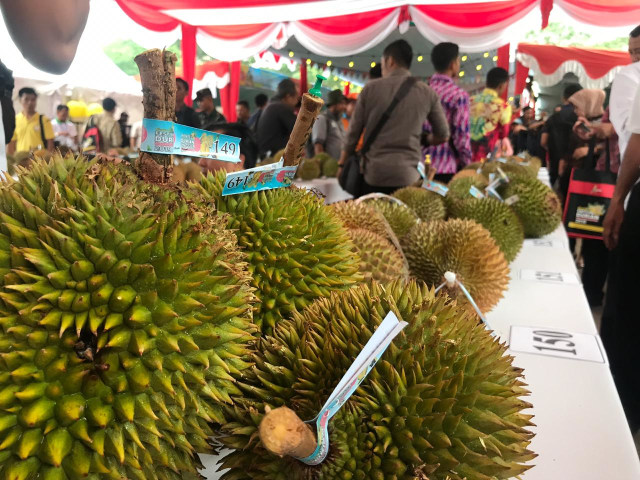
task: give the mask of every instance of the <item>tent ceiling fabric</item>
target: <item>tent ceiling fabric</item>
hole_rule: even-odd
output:
[[[546,0],[430,0],[416,1],[396,0],[237,0],[230,2],[223,0],[116,0],[118,4],[135,21],[152,30],[169,31],[184,23],[198,27],[198,43],[212,57],[227,61],[237,61],[259,53],[270,47],[282,48],[290,38],[294,38],[308,50],[316,54],[335,57],[350,55],[367,50],[384,40],[399,27],[403,32],[411,20],[423,36],[433,43],[446,40],[458,43],[467,52],[484,51],[502,46],[508,42],[528,14],[544,12],[547,16],[554,3],[576,19],[601,26],[640,23],[640,9],[636,0]]]
[[[630,63],[629,55],[625,52],[596,49],[592,49],[569,47],[561,47],[550,45],[537,45],[522,43],[518,45],[518,62],[530,69],[538,83],[542,86],[550,86],[560,83],[567,73],[573,73],[578,77],[580,84],[587,88],[599,88],[603,89],[611,83],[619,70],[624,66]]]

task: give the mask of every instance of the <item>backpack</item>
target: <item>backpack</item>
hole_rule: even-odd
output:
[[[96,125],[94,116],[91,116],[88,121],[85,131],[83,135],[82,146],[82,153],[97,153],[102,151],[102,137],[100,131]]]

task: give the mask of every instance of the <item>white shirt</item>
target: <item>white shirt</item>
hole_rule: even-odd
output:
[[[139,149],[141,144],[142,128],[142,121],[140,121],[133,124],[131,130],[130,137],[135,139],[135,145],[133,145],[133,148],[135,148]]]
[[[77,130],[75,125],[71,121],[67,121],[62,123],[56,118],[51,122],[55,137],[55,141],[58,142],[61,146],[65,146],[75,150],[77,149],[76,141],[77,137]],[[68,136],[62,134],[64,133],[68,134]]]
[[[631,134],[640,134],[640,86],[636,92],[635,98],[631,112],[630,117],[628,128]]]
[[[610,111],[610,119],[619,138],[619,146],[622,159],[631,136],[631,132],[629,129],[629,123],[634,97],[640,85],[640,62],[636,62],[623,68],[616,76],[612,86],[609,105]]]

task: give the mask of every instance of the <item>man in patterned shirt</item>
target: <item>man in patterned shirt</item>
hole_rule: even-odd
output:
[[[469,109],[470,103],[468,93],[455,84],[454,79],[458,77],[460,70],[459,48],[457,44],[445,42],[435,46],[431,53],[432,63],[437,73],[431,77],[430,85],[437,93],[444,109],[451,133],[449,142],[438,145],[430,145],[429,136],[431,129],[429,122],[425,122],[424,131],[427,135],[427,141],[429,145],[423,148],[423,154],[430,156],[432,167],[436,169],[435,180],[446,183],[451,179],[456,172],[471,162],[472,155],[470,143]]]
[[[471,119],[470,123],[471,135],[471,143],[473,154],[473,162],[481,161],[494,153],[499,156],[506,150],[512,114],[511,108],[502,98],[508,87],[509,74],[504,68],[496,67],[488,72],[486,87],[482,93],[473,97],[471,101]]]

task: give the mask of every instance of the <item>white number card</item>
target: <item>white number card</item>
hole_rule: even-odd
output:
[[[578,277],[574,273],[558,272],[543,271],[524,269],[520,271],[520,280],[535,281],[546,283],[565,284],[580,285],[581,283]]]
[[[565,358],[607,364],[606,355],[599,336],[594,335],[555,330],[544,327],[533,327],[511,326],[509,348],[513,351]]]
[[[524,246],[529,246],[541,248],[565,248],[565,244],[563,241],[555,239],[545,239],[541,238],[539,239],[528,239],[524,241]]]

